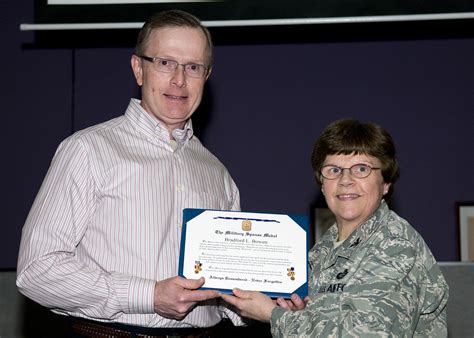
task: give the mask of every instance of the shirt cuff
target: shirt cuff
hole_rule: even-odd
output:
[[[128,313],[147,314],[154,313],[154,297],[155,281],[153,280],[130,276],[122,275],[120,276],[115,276],[114,280],[116,284],[117,296],[119,302],[122,308],[124,313]]]
[[[223,310],[225,317],[226,317],[231,321],[234,326],[246,326],[248,325],[250,320],[246,318],[244,318],[239,315],[231,309],[227,307],[224,306]]]

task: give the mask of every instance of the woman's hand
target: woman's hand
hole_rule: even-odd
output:
[[[272,311],[276,306],[275,302],[271,298],[267,296],[262,293],[255,291],[247,291],[236,288],[233,289],[234,296],[226,294],[222,294],[221,296],[225,301],[239,309],[242,316],[257,320],[263,322],[269,322],[271,315]]]
[[[281,307],[290,310],[295,311],[304,309],[309,300],[309,298],[310,297],[306,296],[303,301],[297,294],[292,294],[291,298],[290,299],[278,298],[276,303]]]

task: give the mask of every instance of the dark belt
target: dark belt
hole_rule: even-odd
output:
[[[134,338],[148,337],[153,338],[178,337],[203,338],[216,337],[213,334],[215,327],[207,328],[149,328],[123,324],[119,323],[105,323],[79,318],[71,318],[71,329],[75,337],[79,337],[116,338],[123,338],[127,337]]]

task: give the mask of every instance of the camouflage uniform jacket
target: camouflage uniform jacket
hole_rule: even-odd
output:
[[[406,221],[390,210],[383,200],[374,215],[359,227],[338,247],[334,250],[334,243],[338,235],[338,230],[335,223],[309,252],[310,275],[309,282],[309,295],[311,299],[304,310],[292,312],[279,307],[273,310],[271,317],[271,330],[274,337],[447,337],[446,306],[448,298],[448,286],[432,254],[423,239]]]

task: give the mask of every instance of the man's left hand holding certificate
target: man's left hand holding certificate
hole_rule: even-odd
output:
[[[271,297],[280,297],[289,298],[294,292],[302,298],[307,295],[308,285],[308,270],[307,262],[309,222],[307,216],[261,213],[257,213],[195,209],[184,209],[179,268],[179,275],[188,278],[197,278],[204,277],[206,281],[202,289],[215,289],[225,293],[232,293],[232,289],[236,287],[241,289],[259,291],[264,293]]]

